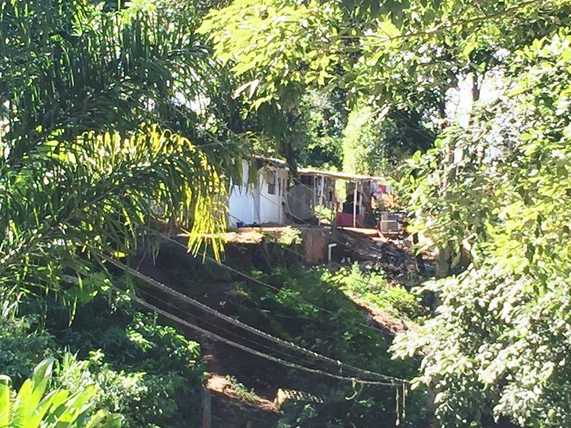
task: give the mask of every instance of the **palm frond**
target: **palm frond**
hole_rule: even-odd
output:
[[[201,39],[188,30],[192,14],[175,14],[169,9],[105,11],[88,0],[2,0],[0,4],[0,261],[0,295],[23,290],[77,289],[89,283],[99,263],[93,252],[102,250],[125,254],[133,251],[146,226],[174,222],[189,232],[189,248],[195,251],[207,243],[217,256],[221,251],[220,242],[215,237],[225,226],[223,201],[231,178],[238,179],[241,169],[241,141],[225,124],[237,112],[229,101],[230,85],[223,69],[213,62]]]

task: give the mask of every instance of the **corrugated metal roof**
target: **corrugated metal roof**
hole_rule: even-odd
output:
[[[382,177],[374,176],[361,175],[357,174],[352,174],[341,172],[327,171],[323,171],[315,169],[309,168],[303,168],[298,170],[300,175],[316,175],[335,178],[346,180],[355,180],[364,181],[373,180],[382,181],[386,181],[386,179]]]
[[[254,156],[254,159],[262,163],[271,165],[276,167],[283,168],[287,169],[287,162],[283,160],[275,158],[260,156]]]
[[[365,181],[374,180],[386,182],[387,181],[384,177],[355,174],[351,174],[342,172],[328,171],[324,171],[312,168],[300,168],[297,172],[301,175],[308,175],[321,176],[347,180],[352,180]],[[283,160],[279,159],[261,156],[254,156],[255,159],[261,162],[272,165],[276,167],[288,169],[287,162]]]

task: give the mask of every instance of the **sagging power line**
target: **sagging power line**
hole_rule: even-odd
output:
[[[274,286],[239,270],[225,264],[219,261],[203,252],[198,252],[198,255],[204,259],[218,266],[223,269],[233,273],[251,282],[266,288],[270,289],[275,292],[279,292],[280,288]],[[303,304],[310,304],[321,311],[335,317],[337,315],[330,310],[312,302],[306,301],[302,298],[295,295],[292,298]],[[148,229],[163,239],[188,251],[188,247],[187,247],[178,241],[167,236],[159,232]],[[384,334],[383,330],[366,323],[361,322],[357,324],[369,330],[373,331],[377,334],[379,333]],[[370,283],[361,282],[364,284],[370,285]]]
[[[258,351],[218,335],[180,318],[149,303],[142,299],[135,297],[135,301],[145,307],[179,324],[198,332],[204,336],[212,340],[219,341],[227,345],[232,346],[256,356],[266,359],[292,369],[296,369],[318,375],[323,375],[337,380],[373,386],[382,386],[393,387],[395,391],[395,409],[396,417],[395,426],[400,426],[401,422],[404,422],[406,415],[406,399],[409,386],[408,382],[396,383],[391,383],[376,381],[365,380],[339,375],[329,373],[322,370],[310,368]],[[165,304],[170,304],[161,299],[156,299]]]
[[[295,344],[273,336],[217,311],[206,305],[181,293],[138,271],[113,258],[100,254],[102,258],[118,268],[133,276],[138,278],[151,286],[206,312],[235,326],[277,344],[318,360],[333,364],[341,370],[352,371],[359,373],[364,376],[372,376],[389,381],[392,385],[408,383],[406,380],[359,368],[332,358],[323,355],[307,349]]]
[[[313,369],[272,356],[253,349],[227,339],[214,333],[188,322],[175,315],[161,309],[135,296],[134,300],[139,304],[179,324],[189,328],[210,339],[219,341],[248,353],[274,362],[289,368],[298,370],[314,374],[320,375],[347,382],[373,385],[397,387],[402,385],[401,383],[397,384],[370,380],[365,380],[354,377],[343,376],[334,374],[317,369]]]

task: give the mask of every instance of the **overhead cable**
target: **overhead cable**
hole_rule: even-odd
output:
[[[263,342],[251,336],[245,335],[227,325],[223,326],[214,323],[209,321],[207,324],[210,329],[219,333],[224,331],[225,337],[243,344],[249,345],[257,349],[261,348],[267,351],[271,354],[281,356],[288,359],[294,359],[307,361],[307,365],[312,367],[316,365],[316,360],[301,356],[300,355],[281,347],[277,347],[270,342]],[[203,316],[191,313],[190,311],[182,309],[179,301],[178,303],[160,298],[150,290],[148,291],[142,288],[138,288],[135,294],[149,302],[156,301],[160,303],[183,313],[182,318],[188,320],[189,318],[199,326],[206,321]],[[342,370],[339,370],[339,374],[343,374]]]
[[[386,382],[360,379],[360,378],[337,375],[317,369],[313,369],[266,354],[227,339],[214,333],[188,322],[178,317],[151,304],[140,298],[135,296],[133,299],[139,304],[175,322],[193,330],[213,340],[219,341],[248,353],[274,362],[290,368],[318,375],[320,375],[347,382],[358,383],[370,385],[388,386],[395,387],[402,385],[402,383]]]
[[[280,292],[279,288],[251,276],[219,261],[203,252],[198,252],[199,255],[210,262],[215,264],[223,269],[230,271],[252,282],[264,287],[271,289],[276,292]],[[178,241],[170,237],[152,229],[148,229],[163,239],[172,243],[188,251],[188,247],[187,247]],[[307,302],[302,298],[295,296],[292,297],[302,303],[309,303],[316,308],[323,312],[336,317],[335,313],[328,309],[311,302]],[[377,333],[384,333],[381,329],[365,323],[359,322],[358,324],[361,326]]]
[[[374,376],[378,378],[391,380],[400,383],[407,383],[406,380],[385,375],[356,367],[331,358],[307,349],[293,343],[280,339],[217,311],[186,295],[175,290],[111,257],[101,254],[101,257],[118,268],[140,279],[146,283],[210,314],[258,336],[282,346],[287,347],[301,353],[319,360],[334,364],[341,369],[346,368],[362,374],[366,376]]]

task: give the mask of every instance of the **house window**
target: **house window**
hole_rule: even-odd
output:
[[[276,175],[274,171],[270,171],[266,174],[266,178],[268,185],[268,194],[273,195],[277,194],[276,193]]]
[[[301,177],[301,183],[307,186],[313,186],[314,182],[314,178],[313,176],[303,175]]]

